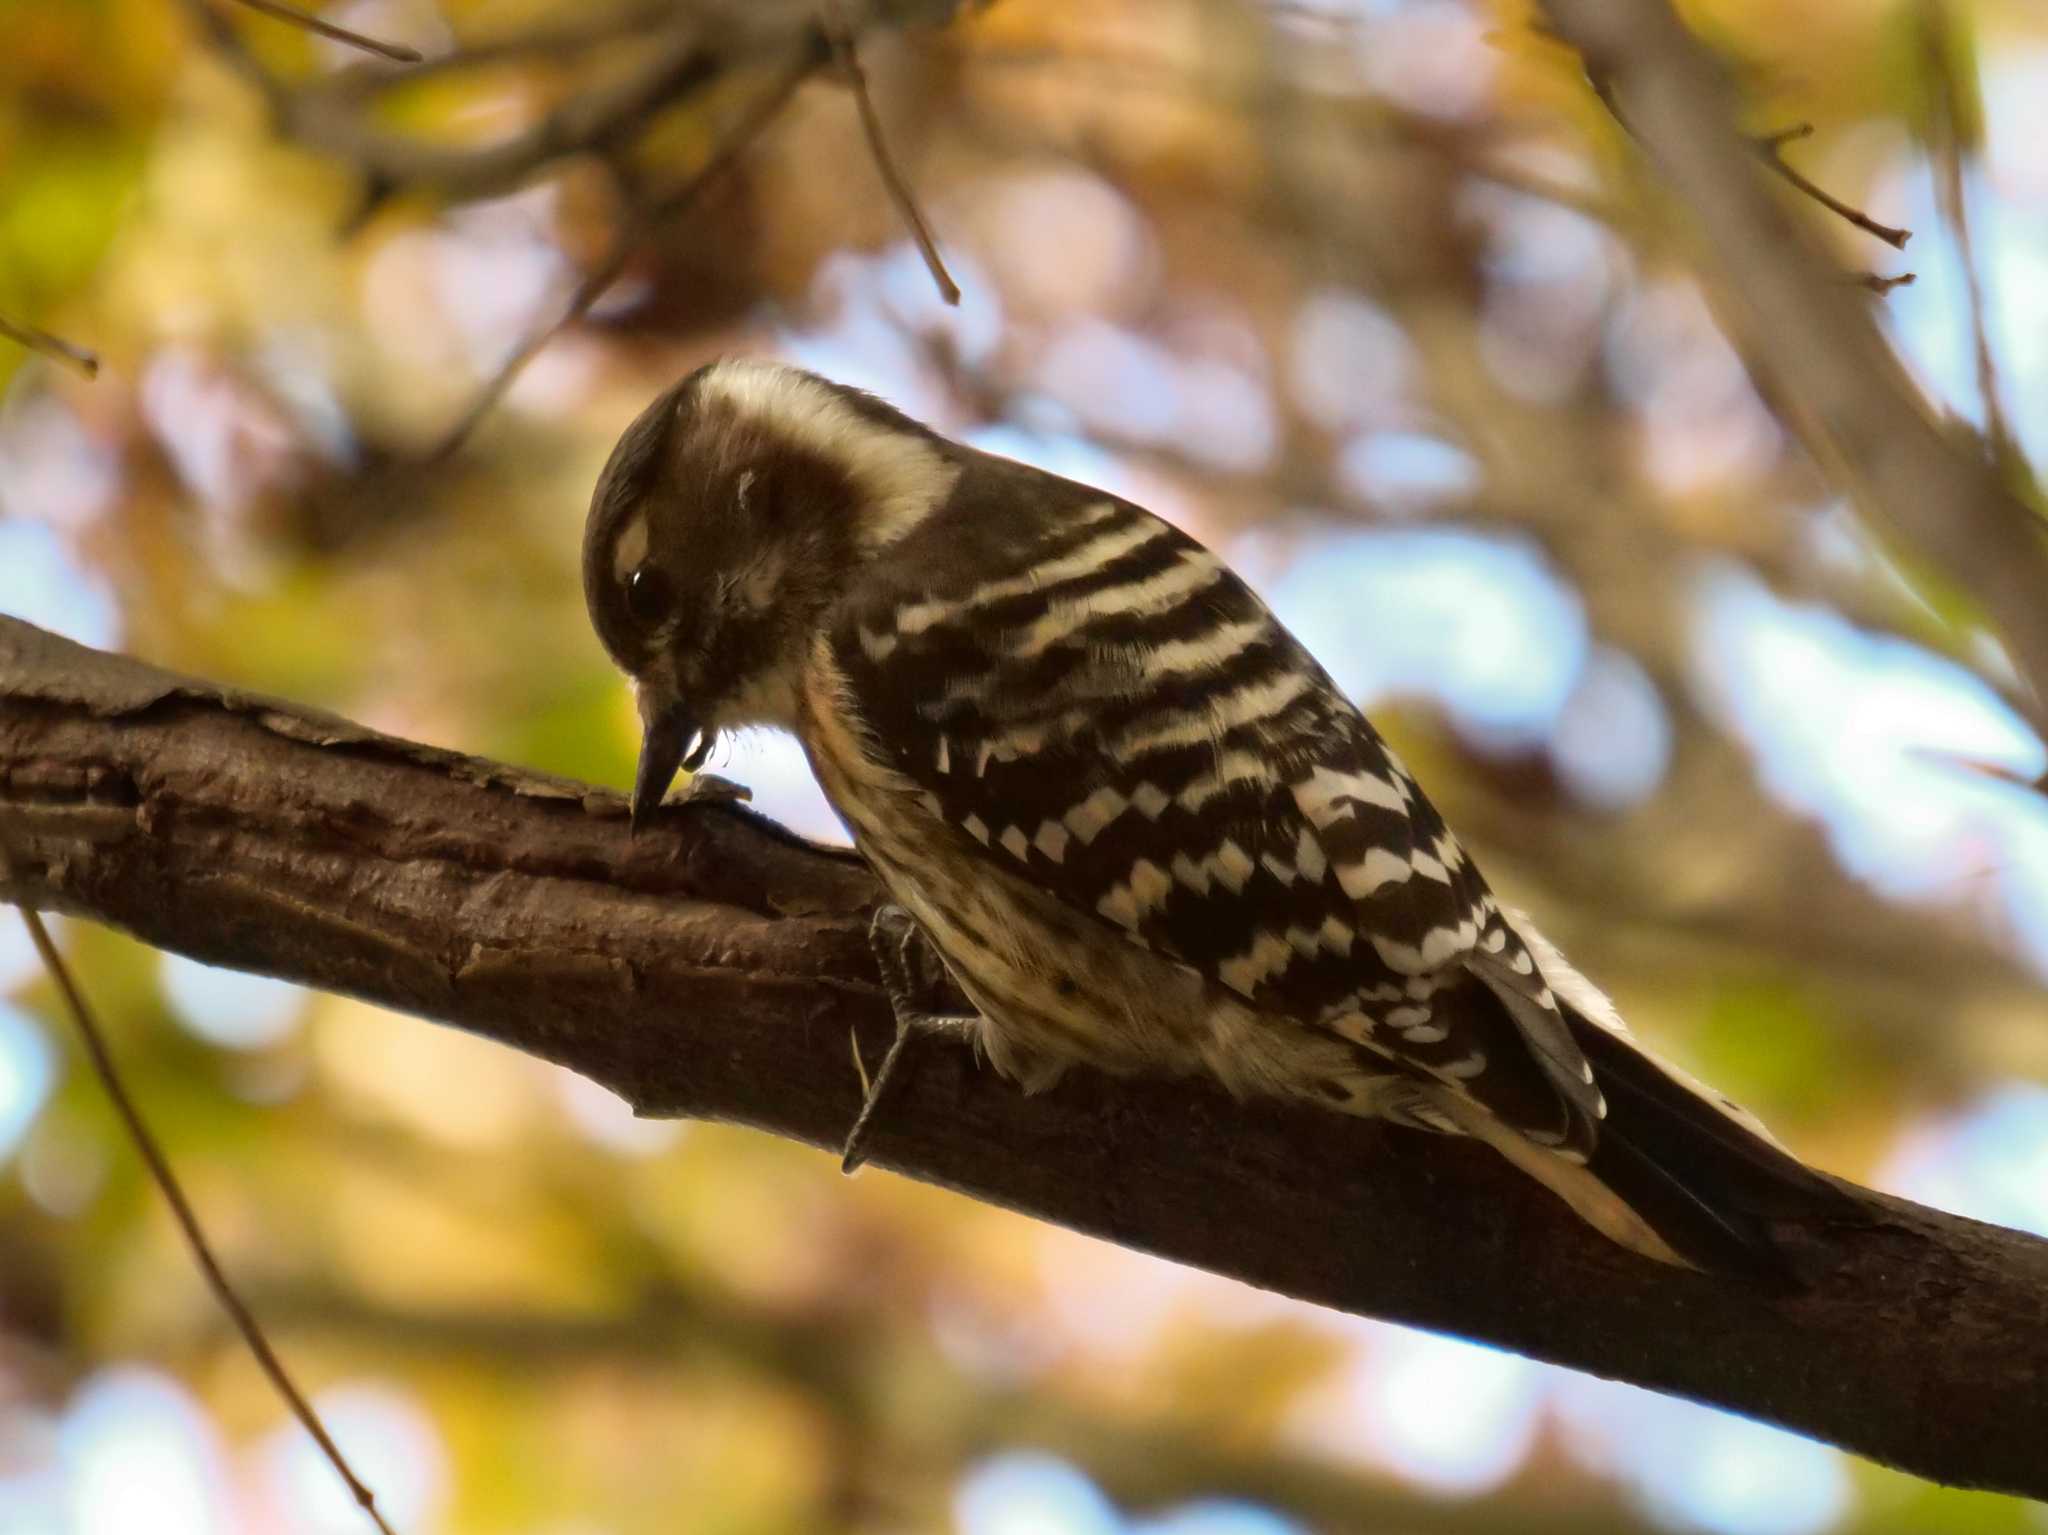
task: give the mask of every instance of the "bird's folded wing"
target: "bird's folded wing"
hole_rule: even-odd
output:
[[[1587,1145],[1601,1099],[1534,962],[1455,839],[1378,733],[1246,586],[1208,551],[1137,507],[1097,500],[1047,535],[1020,569],[902,567],[874,584],[834,630],[833,653],[872,749],[911,781],[972,852],[1030,880],[1147,948],[1192,967],[1254,1008],[1347,1037],[1386,1062],[1459,1088],[1542,1141]]]

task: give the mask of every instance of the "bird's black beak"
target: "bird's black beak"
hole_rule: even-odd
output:
[[[631,802],[630,828],[635,833],[647,826],[680,767],[695,770],[709,754],[715,735],[702,727],[679,705],[667,705],[651,712],[643,710],[643,737]]]

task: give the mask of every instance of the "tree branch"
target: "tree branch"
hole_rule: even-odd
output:
[[[641,1113],[726,1119],[836,1149],[860,1104],[846,1033],[877,1059],[892,1030],[863,936],[876,888],[863,868],[727,803],[672,806],[632,840],[619,795],[381,736],[343,720],[173,677],[0,618],[0,805],[17,857],[7,897],[113,924],[161,947],[370,999],[563,1063],[623,1094]],[[1482,1147],[1397,1132],[1310,1108],[1237,1103],[1203,1082],[1109,1081],[1084,1071],[1030,1100],[956,1050],[922,1052],[871,1142],[875,1162],[1029,1214],[1333,1307],[1446,1331],[1763,1417],[1942,1481],[2048,1496],[2038,1425],[2048,1420],[2048,1243],[1873,1195],[1880,1216],[1865,1228],[1791,1233],[1814,1288],[1788,1298],[1638,1260],[1603,1241]]]
[[[96,378],[100,364],[96,354],[61,337],[22,322],[0,315],[0,336],[30,350],[52,357],[75,368],[89,379]]]
[[[1731,93],[1720,71],[1663,0],[1618,5],[1606,0],[1544,0],[1557,33],[1579,50],[1605,98],[1613,102],[1691,220],[1718,270],[1717,293],[1752,366],[1768,381],[1767,395],[1881,528],[1929,560],[1977,601],[2005,644],[2028,697],[2021,702],[2038,729],[2048,728],[2048,547],[2040,518],[2001,481],[1989,452],[1934,416],[1862,303],[1759,177],[1754,148],[1734,129]]]
[[[541,350],[565,329],[583,318],[618,280],[641,241],[688,210],[729,171],[784,110],[799,89],[820,68],[829,51],[822,37],[804,37],[756,98],[720,138],[699,168],[679,185],[656,196],[633,189],[607,251],[573,289],[560,311],[528,333],[493,373],[427,455],[429,462],[445,459],[459,450]]]
[[[324,18],[278,0],[238,0],[244,7],[323,37],[374,55],[387,61],[405,64],[418,64],[423,57],[418,50],[408,45],[390,43],[333,23]]]

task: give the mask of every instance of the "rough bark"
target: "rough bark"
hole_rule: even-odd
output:
[[[563,1063],[621,1093],[643,1114],[730,1120],[836,1148],[860,1102],[847,1033],[877,1062],[891,1029],[863,937],[876,888],[857,862],[807,845],[734,805],[672,806],[636,841],[616,794],[381,736],[337,718],[175,677],[0,618],[0,820],[18,876],[6,897],[115,925],[164,948],[373,1000]],[[956,1049],[923,1050],[872,1142],[877,1163],[1032,1215],[1322,1304],[1444,1331],[1759,1416],[1939,1480],[2048,1496],[2048,1243],[1875,1195],[1869,1225],[1798,1234],[1811,1288],[1789,1297],[1641,1261],[1609,1245],[1485,1150],[1277,1104],[1239,1104],[1202,1082],[1110,1081],[1084,1072],[1029,1100]]]

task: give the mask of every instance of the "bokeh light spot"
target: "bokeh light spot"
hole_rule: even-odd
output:
[[[953,1501],[959,1535],[1117,1535],[1122,1523],[1114,1508],[1092,1482],[1065,1462],[1043,1454],[1014,1453],[991,1458],[970,1469],[960,1484]]]
[[[186,956],[166,953],[159,958],[159,977],[166,998],[183,1026],[193,1035],[215,1045],[234,1050],[262,1050],[280,1043],[297,1031],[308,995],[302,987],[273,978],[210,965]]]
[[[0,1000],[0,1162],[12,1156],[36,1120],[55,1083],[56,1065],[53,1049],[37,1022],[20,1010]]]

